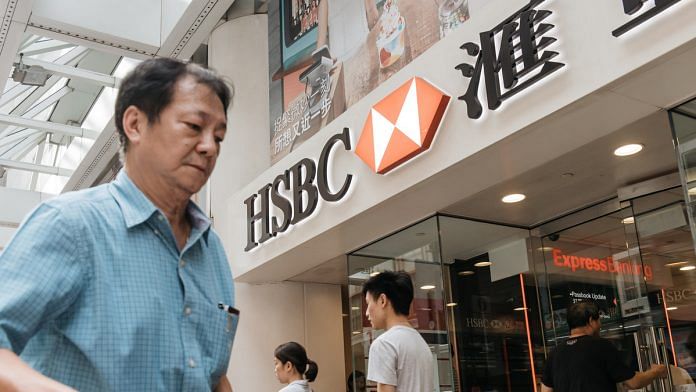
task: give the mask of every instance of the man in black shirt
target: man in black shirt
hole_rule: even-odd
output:
[[[666,377],[667,371],[665,365],[652,365],[650,369],[644,372],[636,372],[623,363],[618,350],[607,340],[599,337],[601,323],[597,306],[591,302],[580,302],[571,305],[567,311],[567,319],[570,330],[570,336],[567,341],[557,347],[550,355],[547,361],[542,380],[542,392],[617,392],[617,383],[622,383],[631,389],[638,389],[644,387],[657,378]]]

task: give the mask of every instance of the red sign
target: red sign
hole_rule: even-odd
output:
[[[566,255],[560,249],[554,248],[552,252],[554,266],[569,269],[574,272],[579,270],[594,271],[611,274],[636,275],[640,275],[644,276],[646,280],[652,280],[653,276],[653,271],[651,266],[638,263],[634,263],[627,261],[616,261],[610,256],[603,258],[598,258],[570,255]]]

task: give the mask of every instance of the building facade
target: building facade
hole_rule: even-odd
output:
[[[605,336],[613,340],[636,369],[670,359],[695,375],[694,359],[696,279],[690,183],[690,140],[696,128],[696,77],[692,74],[696,58],[696,4],[687,0],[671,2],[502,0],[482,2],[469,1],[465,21],[416,56],[414,36],[405,36],[411,59],[390,73],[390,58],[379,57],[379,84],[355,97],[350,60],[337,59],[328,72],[338,80],[329,92],[340,109],[316,115],[327,119],[294,147],[272,156],[275,139],[268,131],[274,109],[274,36],[283,34],[268,30],[278,14],[254,15],[231,20],[215,29],[209,40],[209,64],[231,79],[235,86],[228,136],[207,194],[211,214],[225,244],[237,285],[241,319],[229,374],[239,390],[271,390],[278,387],[271,370],[273,348],[289,339],[303,343],[320,367],[316,390],[343,390],[349,373],[366,370],[370,342],[379,334],[368,326],[359,287],[372,274],[387,270],[404,270],[412,274],[417,292],[410,319],[432,348],[440,391],[537,390],[547,353],[569,333],[563,315],[571,302],[590,298],[601,305]],[[618,146],[639,144],[643,151],[627,156],[614,155]],[[283,79],[294,73],[292,58],[282,58]],[[527,196],[522,202],[505,203],[500,199],[513,193]],[[403,17],[407,32],[419,21]],[[384,2],[376,2],[381,15],[387,14]],[[402,1],[400,10],[406,16],[409,2]],[[367,41],[380,34],[369,29]],[[387,47],[377,38],[376,49]]]

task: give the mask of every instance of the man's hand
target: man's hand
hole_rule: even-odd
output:
[[[4,392],[36,391],[39,392],[76,392],[75,390],[47,377],[36,371],[26,364],[15,354],[11,351],[6,349],[0,349],[0,390]]]
[[[659,364],[652,364],[650,369],[649,371],[655,374],[656,378],[666,378],[668,375],[667,366],[665,365]]]
[[[218,383],[218,384],[215,389],[215,392],[233,392],[232,387],[229,381],[225,375],[223,375]]]
[[[653,364],[649,370],[642,372],[637,372],[634,377],[624,382],[625,385],[632,389],[639,389],[644,387],[648,385],[658,378],[663,378],[667,376],[667,367],[664,365],[659,365]]]

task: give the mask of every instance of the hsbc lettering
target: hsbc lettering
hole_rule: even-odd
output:
[[[353,178],[352,174],[347,175],[340,189],[334,191],[330,190],[328,173],[330,160],[334,146],[339,143],[343,144],[345,150],[351,150],[351,145],[349,129],[345,127],[342,132],[334,135],[326,142],[321,152],[318,163],[312,159],[304,158],[263,187],[244,201],[247,212],[247,244],[244,251],[249,251],[279,234],[284,232],[290,227],[310,217],[316,209],[320,197],[326,202],[338,202],[347,194]],[[272,216],[271,206],[275,206],[280,210],[281,216]],[[256,224],[259,220],[261,224],[260,238],[256,237]],[[287,198],[281,191],[281,187],[286,191],[290,191],[291,198]],[[256,208],[256,199],[260,199],[259,208]]]

